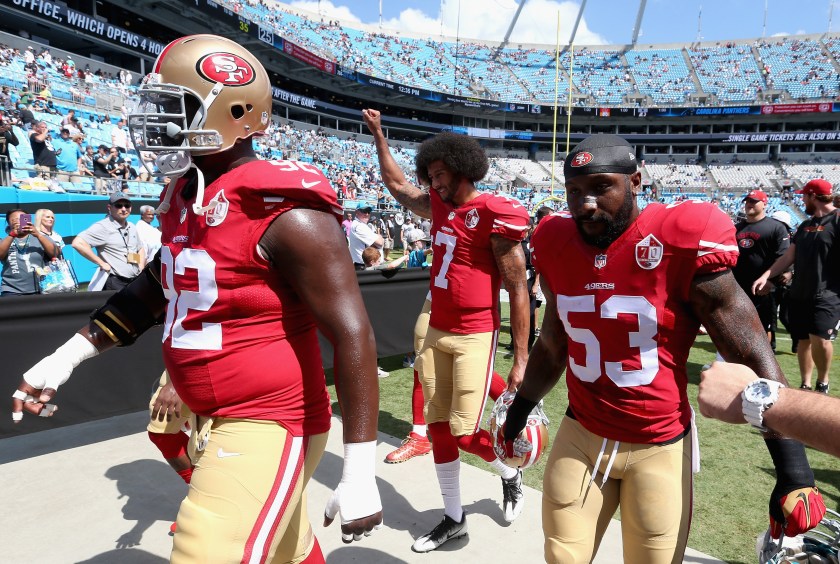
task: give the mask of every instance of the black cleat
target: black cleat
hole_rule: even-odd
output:
[[[524,506],[524,495],[522,491],[522,470],[518,470],[516,476],[508,480],[502,478],[503,494],[503,511],[505,521],[512,522],[520,515]]]
[[[449,516],[445,515],[442,521],[429,533],[417,539],[412,546],[412,551],[420,553],[426,553],[434,550],[449,540],[459,538],[468,534],[466,519],[466,512],[464,512],[461,521],[457,522]]]
[[[822,393],[827,395],[829,391],[829,383],[820,383],[818,382],[815,387],[815,391],[819,393]]]

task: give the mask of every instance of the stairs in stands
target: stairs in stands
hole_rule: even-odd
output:
[[[553,192],[559,190],[565,190],[562,159],[558,158],[554,166],[554,185]],[[551,165],[547,166],[541,162],[536,161],[545,172],[550,180],[552,176],[551,171]]]
[[[823,54],[830,62],[834,68],[835,72],[840,73],[840,64],[835,58],[831,52],[821,39],[819,42],[820,47]]]
[[[705,190],[706,194],[711,198],[715,196],[713,195],[720,190],[720,186],[712,174],[707,164],[703,166],[705,167],[704,173],[709,182],[709,186]]]
[[[691,77],[697,93],[699,94],[704,92],[702,85],[696,72],[695,71],[694,65],[689,54],[687,50],[684,46],[681,50],[681,53],[689,70]]]

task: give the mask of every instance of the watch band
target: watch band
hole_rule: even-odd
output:
[[[762,378],[760,378],[751,382],[746,386],[741,395],[742,399],[742,413],[746,421],[756,428],[763,432],[768,430],[763,423],[763,413],[778,401],[779,394],[779,390],[785,386],[779,382]]]

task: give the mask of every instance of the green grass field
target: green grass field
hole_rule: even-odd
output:
[[[734,426],[703,418],[697,410],[696,401],[701,366],[714,360],[714,347],[708,337],[699,336],[692,350],[688,363],[689,396],[696,412],[700,440],[701,470],[695,477],[695,505],[689,546],[728,562],[750,564],[756,562],[755,537],[767,527],[767,507],[769,496],[775,482],[773,466],[759,433],[744,425]],[[413,376],[411,368],[402,368],[402,356],[380,359],[380,366],[391,373],[388,378],[380,379],[380,405],[379,430],[398,437],[405,437],[411,429],[410,401]],[[835,510],[840,509],[840,460],[808,448],[809,459],[827,506]],[[778,335],[777,359],[793,387],[800,384],[796,356],[789,352],[791,343],[785,333]],[[551,438],[567,406],[565,381],[564,377],[558,385],[545,399],[546,412],[552,421]],[[496,371],[506,378],[512,359],[503,347],[510,341],[504,321],[496,361]],[[536,467],[525,472],[525,481],[529,486],[541,490],[545,456]],[[488,465],[473,455],[462,453],[463,461],[490,470]],[[503,321],[507,314],[507,304],[503,304]],[[484,417],[484,428],[489,414],[489,406]],[[432,464],[431,458],[416,462]],[[840,386],[835,378],[834,387]],[[834,363],[840,362],[835,355]]]

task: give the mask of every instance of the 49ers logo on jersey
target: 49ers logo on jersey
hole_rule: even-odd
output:
[[[580,152],[574,156],[570,165],[572,167],[581,167],[586,165],[590,163],[594,158],[592,154],[588,152]]]
[[[215,203],[214,207],[206,212],[205,216],[207,225],[211,227],[220,225],[225,219],[229,209],[229,202],[224,194],[224,190],[222,190],[211,200],[211,204]]]
[[[254,81],[256,75],[251,65],[241,57],[230,53],[218,52],[204,56],[197,62],[196,67],[199,74],[208,80],[215,83],[221,83],[227,86],[244,86]]]
[[[465,218],[465,224],[467,228],[472,229],[476,228],[480,220],[480,218],[477,209],[473,208],[467,214]]]
[[[635,250],[635,256],[637,264],[643,269],[647,270],[651,270],[657,267],[660,263],[663,257],[664,246],[651,234],[636,244]]]

